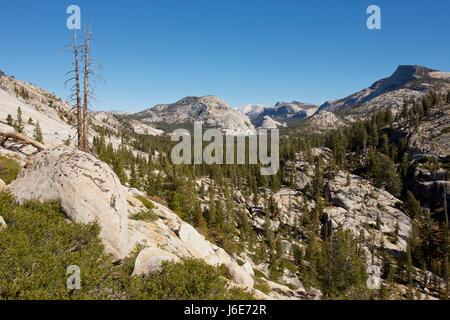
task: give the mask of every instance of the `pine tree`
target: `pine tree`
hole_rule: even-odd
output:
[[[395,298],[395,294],[396,290],[397,289],[396,284],[394,281],[395,271],[395,267],[392,265],[389,266],[388,274],[386,279],[387,295],[387,299]]]
[[[12,117],[11,114],[8,114],[6,119],[7,123],[9,126],[13,126],[14,122]]]
[[[112,159],[112,167],[114,171],[117,175],[122,185],[125,185],[128,179],[126,174],[124,170],[123,164],[121,158],[118,156],[112,156],[108,158],[111,159]]]
[[[35,140],[42,143],[43,141],[43,137],[41,129],[39,122],[40,121],[37,121],[35,126],[34,137]]]
[[[333,236],[324,241],[320,255],[317,275],[322,290],[325,296],[331,298],[345,297],[350,298],[363,298],[367,293],[366,283],[367,277],[366,271],[367,267],[366,256],[362,253],[358,253],[357,249],[359,245],[357,241],[353,237],[352,233],[348,231],[338,230]]]
[[[382,284],[381,282],[379,293],[379,299],[382,300],[389,300],[389,297],[388,290],[383,282]]]
[[[379,142],[379,138],[378,127],[375,121],[373,120],[372,119],[369,129],[369,139],[368,137],[369,143],[370,145],[375,147],[378,146]]]
[[[14,126],[16,131],[19,133],[23,133],[24,127],[24,125],[22,117],[22,111],[21,107],[18,107],[17,110],[17,114],[15,124]]]
[[[385,109],[384,118],[384,122],[390,127],[392,126],[393,122],[393,117],[391,109],[389,107]]]
[[[179,196],[177,192],[173,191],[172,190],[168,205],[170,209],[179,214],[183,211],[182,210],[180,205]]]
[[[389,140],[387,134],[382,134],[381,136],[381,140],[380,144],[381,146],[380,148],[382,153],[386,154],[384,155],[389,155]]]
[[[306,287],[314,286],[317,280],[317,276],[318,272],[317,270],[319,262],[318,257],[319,259],[320,249],[319,245],[317,242],[315,235],[312,235],[306,248],[305,252],[305,256],[304,260],[308,261],[310,265],[303,264],[304,269],[302,273],[304,278]]]
[[[204,218],[202,210],[200,204],[197,202],[195,206],[194,215],[193,217],[194,223],[195,226],[204,230],[206,229],[207,225],[205,218]]]
[[[409,164],[408,161],[408,157],[406,152],[403,152],[402,159],[400,164],[401,168],[402,177],[405,178],[407,174]]]
[[[293,253],[295,264],[298,268],[301,268],[302,264],[303,256],[303,252],[301,248],[297,245],[294,245],[293,249]]]
[[[376,222],[376,229],[379,230],[381,229],[381,218],[379,213],[377,213]]]
[[[396,196],[400,195],[402,188],[402,183],[401,179],[396,170],[395,163],[387,156],[373,149],[369,154],[369,161],[367,169],[370,176],[375,182],[375,186],[379,188],[384,186],[386,190]]]
[[[397,219],[395,227],[394,232],[395,243],[397,243],[399,235],[400,225],[399,227],[399,222]]]
[[[408,190],[406,194],[406,201],[407,213],[408,211],[410,217],[413,219],[417,217],[423,216],[423,211],[421,207],[419,202],[417,201],[412,192]]]
[[[409,300],[413,300],[414,299],[413,282],[414,268],[413,270],[412,260],[411,249],[408,245],[406,254],[407,256],[407,264],[406,268],[408,285],[407,297]]]
[[[141,186],[141,185],[137,176],[136,169],[134,161],[131,164],[131,168],[130,179],[129,181],[130,187],[139,189]]]
[[[217,200],[216,205],[216,211],[214,224],[213,224],[216,229],[220,235],[224,235],[225,229],[225,214],[222,201],[221,200]]]
[[[441,276],[444,281],[444,285],[445,285],[443,292],[441,296],[442,299],[448,300],[449,296],[449,264],[448,260],[449,244],[449,239],[448,228],[447,223],[443,222],[441,227],[442,233],[440,244],[442,255],[442,272]]]
[[[269,212],[266,210],[265,218],[264,229],[266,241],[268,247],[270,252],[272,252],[275,248],[275,241],[274,234],[272,228],[272,222],[270,218]]]

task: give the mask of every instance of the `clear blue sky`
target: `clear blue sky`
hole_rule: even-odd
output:
[[[189,95],[217,95],[234,107],[248,103],[273,104],[278,101],[296,100],[320,104],[326,100],[340,98],[368,86],[380,78],[390,75],[399,64],[417,64],[450,72],[450,0],[418,1],[361,1],[290,1],[210,0],[84,1],[34,1],[2,1],[0,12],[0,69],[21,79],[38,85],[64,98],[69,95],[63,84],[66,71],[70,69],[71,54],[57,54],[73,34],[66,28],[66,7],[71,4],[80,5],[82,12],[82,20],[92,18],[98,44],[93,52],[104,67],[103,73],[106,83],[98,85],[98,101],[92,109],[103,110],[119,109],[130,112],[135,112],[159,103],[170,103]],[[371,3],[381,6],[382,30],[367,30],[366,25],[366,9]]]

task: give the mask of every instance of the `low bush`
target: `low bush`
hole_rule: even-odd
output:
[[[165,262],[160,270],[152,273],[146,276],[137,276],[132,278],[129,293],[129,299],[200,299],[204,300],[215,299],[253,299],[252,294],[246,292],[242,289],[230,286],[225,278],[222,270],[209,265],[202,261],[193,259],[187,259],[179,263],[171,263]]]
[[[11,183],[14,179],[15,180],[17,175],[20,170],[21,167],[19,163],[14,157],[10,156],[0,155],[0,178],[7,184]]]
[[[136,198],[140,201],[141,201],[144,206],[149,210],[153,209],[154,207],[154,206],[151,202],[150,200],[143,196],[137,195]]]
[[[213,267],[200,260],[189,259],[178,263],[166,263],[160,270],[145,276],[131,276],[135,259],[141,247],[137,247],[133,253],[118,264],[114,262],[113,257],[104,253],[104,246],[98,236],[100,229],[97,224],[83,224],[69,221],[57,201],[41,203],[34,200],[21,205],[16,204],[10,194],[0,192],[0,212],[8,226],[1,232],[0,241],[0,299],[138,299],[252,299],[252,294],[230,286],[224,276],[224,269]],[[67,268],[71,265],[79,266],[81,273],[81,288],[77,290],[69,290],[66,284],[70,274],[66,274]]]
[[[149,210],[145,211],[140,211],[140,212],[133,215],[130,218],[134,220],[154,221],[157,220],[158,217],[153,213]]]

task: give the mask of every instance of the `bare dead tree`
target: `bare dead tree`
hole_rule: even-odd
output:
[[[91,83],[98,79],[102,80],[103,79],[101,75],[98,70],[102,70],[102,66],[98,62],[90,56],[90,48],[91,40],[95,41],[92,36],[93,35],[92,28],[92,23],[91,21],[88,28],[85,23],[83,31],[84,41],[82,52],[82,54],[84,65],[84,85],[83,108],[83,137],[82,148],[85,152],[89,152],[88,131],[89,131],[88,114],[88,109],[90,99],[95,99],[93,87]]]
[[[74,38],[72,43],[66,46],[63,50],[70,50],[74,55],[74,60],[73,65],[74,69],[66,73],[66,75],[73,75],[65,81],[65,86],[67,83],[75,81],[75,85],[73,85],[70,89],[69,101],[75,104],[77,115],[77,145],[80,150],[82,150],[83,144],[83,119],[81,101],[81,94],[79,64],[79,48],[77,44],[77,29],[74,29]]]
[[[83,35],[83,41],[85,42],[78,46],[77,39],[77,30],[74,28],[74,37],[72,42],[63,49],[74,54],[73,69],[65,74],[72,76],[65,81],[65,85],[70,82],[76,82],[70,89],[69,101],[76,106],[71,110],[76,112],[76,117],[77,121],[76,125],[77,137],[77,148],[88,153],[89,149],[88,135],[89,131],[88,110],[90,100],[95,100],[93,85],[94,81],[99,79],[103,79],[98,70],[102,69],[102,66],[94,59],[90,57],[91,40],[95,40],[92,36],[92,23],[90,23],[88,27],[84,24]],[[80,60],[83,64],[82,68],[83,76],[83,102],[81,95],[80,72]]]

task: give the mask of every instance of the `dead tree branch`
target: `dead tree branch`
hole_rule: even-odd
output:
[[[45,145],[28,137],[23,134],[15,132],[11,132],[0,129],[0,137],[4,139],[3,144],[8,139],[15,139],[20,141],[20,143],[25,144],[31,145],[37,149],[39,150],[43,150],[47,148]]]

